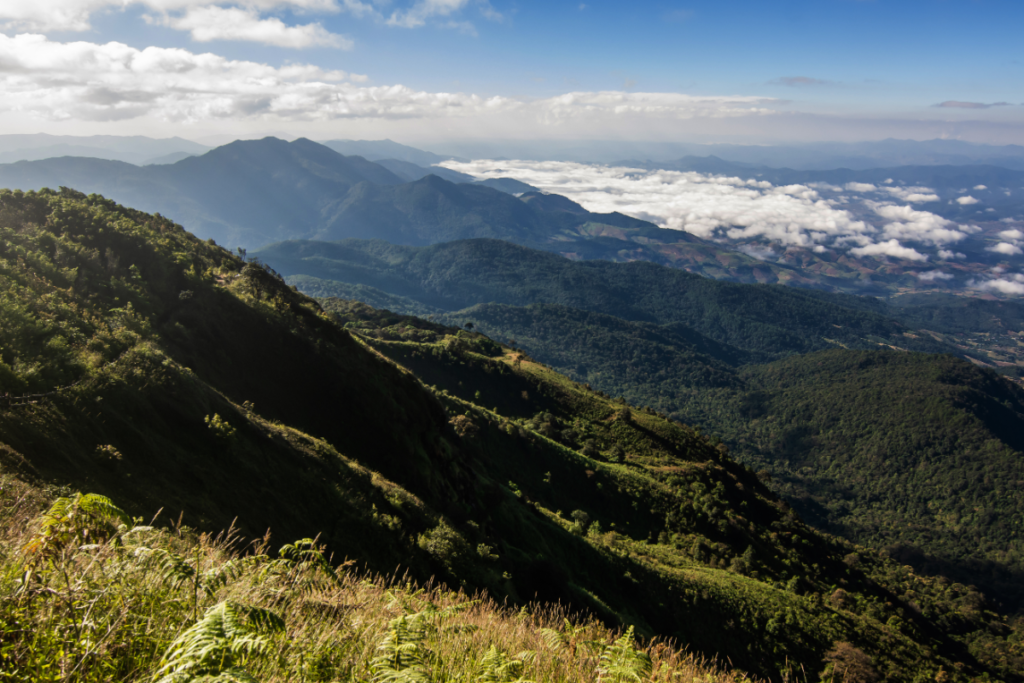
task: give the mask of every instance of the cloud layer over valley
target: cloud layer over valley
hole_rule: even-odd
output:
[[[1024,252],[1024,234],[1016,227],[1006,229],[1007,220],[989,223],[985,230],[972,222],[954,221],[926,208],[959,210],[965,203],[949,199],[950,191],[888,180],[878,184],[853,182],[840,186],[823,183],[775,185],[763,180],[669,170],[656,170],[566,162],[506,160],[477,160],[468,162],[446,161],[440,165],[481,179],[511,177],[548,192],[566,196],[591,211],[601,213],[617,212],[650,221],[662,227],[686,231],[705,239],[731,244],[756,259],[787,260],[786,249],[798,248],[821,254],[831,249],[854,257],[899,259],[913,271],[919,268],[918,279],[938,285],[953,280],[952,272],[963,271],[958,281],[971,287],[1006,294],[1024,294],[1023,276],[1011,274],[1002,266],[982,265],[1000,263],[1016,266]]]
[[[689,172],[592,165],[568,162],[499,161],[481,160],[466,163],[450,161],[443,166],[482,178],[513,177],[543,190],[567,196],[592,211],[606,213],[615,211],[651,221],[665,228],[684,230],[706,239],[765,240],[787,246],[857,248],[867,253],[919,258],[900,243],[911,242],[929,246],[950,245],[964,239],[970,230],[933,213],[918,209],[898,201],[921,202],[939,198],[927,187],[879,187],[862,183],[850,183],[846,187],[795,185],[774,186],[769,182]]]

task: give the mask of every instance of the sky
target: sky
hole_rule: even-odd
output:
[[[1018,32],[1024,24],[1024,4],[1017,0],[741,0],[729,2],[573,2],[514,0],[5,0],[0,3],[0,128],[4,133],[105,134],[185,137],[285,135],[327,139],[390,139],[421,146],[456,139],[619,140],[771,144],[829,141],[951,138],[990,144],[1024,144],[1024,53]]]

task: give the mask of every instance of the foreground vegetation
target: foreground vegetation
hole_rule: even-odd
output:
[[[749,679],[695,658],[662,641],[636,642],[632,628],[615,632],[593,620],[582,620],[554,605],[532,605],[513,609],[435,585],[420,586],[400,576],[383,577],[352,572],[348,566],[333,566],[314,539],[287,544],[271,557],[268,538],[247,545],[232,531],[211,536],[177,523],[164,530],[132,520],[108,499],[91,494],[60,498],[48,504],[38,492],[7,476],[0,483],[0,634],[0,682],[148,680],[170,683],[189,681],[414,681],[510,683],[514,681],[720,681],[727,683]],[[857,663],[838,652],[828,664],[841,670]]]
[[[202,597],[200,572],[215,551],[204,544],[179,546],[183,525],[210,532],[236,525],[242,546],[272,529],[276,539],[317,538],[329,553],[356,561],[349,571],[393,573],[396,566],[424,585],[433,576],[454,590],[483,591],[501,604],[557,603],[636,637],[664,637],[740,671],[776,680],[805,675],[813,681],[838,655],[860,661],[866,676],[906,682],[936,678],[1020,680],[1020,645],[1016,629],[971,587],[921,575],[878,554],[814,532],[748,468],[732,460],[723,444],[651,410],[642,410],[576,382],[485,336],[342,301],[329,312],[285,284],[273,271],[195,238],[165,219],[65,190],[35,194],[0,193],[1,344],[0,467],[41,489],[53,484],[104,495],[131,514],[149,520],[163,507],[173,533],[152,542],[192,563],[190,622],[226,629],[247,612],[224,606],[207,613],[230,594]],[[62,607],[75,568],[99,553],[117,569],[118,548],[135,544],[130,535],[118,542],[59,544],[82,550],[52,573],[36,604]],[[237,566],[283,567],[310,548],[298,543],[274,556],[274,542]],[[57,662],[68,649],[66,624],[35,652]],[[4,644],[46,632],[5,621]],[[103,599],[130,600],[136,578],[103,592]],[[163,656],[182,632],[180,627],[151,647],[149,658]],[[15,609],[27,584],[9,582],[3,608]],[[81,628],[93,598],[69,608],[67,619]],[[271,602],[236,602],[266,608],[293,625],[297,619]],[[14,543],[8,547],[9,567],[25,567]],[[138,664],[120,674],[128,680],[148,676]],[[503,656],[520,658],[510,644]]]

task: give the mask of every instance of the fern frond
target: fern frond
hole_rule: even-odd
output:
[[[491,645],[479,663],[480,672],[477,678],[478,683],[528,683],[521,676],[523,669],[523,662],[517,659],[509,658],[494,645]]]
[[[616,640],[613,644],[606,647],[601,654],[598,669],[598,683],[638,683],[650,677],[653,664],[649,655],[635,648],[634,641],[633,627],[631,625],[625,633]]]
[[[305,565],[316,568],[337,583],[341,582],[335,570],[328,561],[314,539],[305,538],[283,546],[279,552],[280,556],[299,565]]]
[[[143,560],[145,565],[156,569],[158,578],[162,584],[168,585],[175,589],[186,583],[194,580],[196,571],[184,557],[161,548],[154,549],[142,547],[135,550],[135,555]]]
[[[538,632],[547,649],[553,652],[559,653],[564,652],[567,648],[566,640],[563,634],[555,629],[547,628],[540,628]]]
[[[108,498],[97,494],[84,494],[78,493],[73,496],[58,498],[40,519],[39,530],[22,549],[24,553],[41,557],[58,553],[70,546],[80,546],[90,539],[107,539],[115,537],[122,527],[131,524],[131,518]]]
[[[194,680],[198,676],[213,677],[208,680],[239,681],[252,681],[251,676],[237,665],[240,659],[261,654],[267,649],[267,634],[284,631],[285,624],[282,618],[268,610],[225,601],[208,609],[200,621],[184,632],[171,644],[161,663],[158,673],[161,677],[156,683],[175,683]]]

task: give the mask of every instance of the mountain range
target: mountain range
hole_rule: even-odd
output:
[[[99,194],[187,223],[198,235],[232,247],[254,248],[285,239],[379,238],[402,244],[420,245],[467,238],[497,238],[561,254],[572,259],[645,260],[720,279],[751,283],[777,283],[881,296],[910,291],[959,291],[989,274],[1005,258],[991,249],[1005,223],[988,222],[957,245],[966,258],[946,263],[940,278],[922,278],[922,261],[888,256],[854,255],[842,250],[791,247],[768,258],[748,245],[705,240],[679,230],[662,229],[648,222],[616,213],[596,214],[565,198],[536,192],[531,186],[510,178],[492,178],[482,182],[452,183],[437,174],[462,181],[462,176],[447,170],[430,171],[409,162],[374,163],[356,155],[346,157],[322,145],[302,139],[289,143],[272,138],[256,141],[240,141],[170,164],[138,167],[121,162],[71,157],[0,165],[0,185],[22,189],[67,186]]]
[[[677,642],[738,672],[782,681],[798,675],[827,678],[854,659],[864,676],[896,681],[987,677],[1020,681],[1020,641],[1004,607],[973,587],[917,572],[877,552],[815,531],[765,485],[770,477],[734,461],[721,440],[561,375],[518,348],[471,331],[334,299],[320,303],[290,288],[272,268],[195,237],[167,219],[68,190],[2,194],[0,328],[0,467],[44,496],[65,495],[68,486],[108,496],[129,513],[149,520],[163,507],[183,543],[195,528],[213,533],[232,524],[243,539],[316,537],[329,551],[347,555],[370,572],[406,571],[395,591],[432,577],[469,592],[484,589],[530,621],[530,601],[559,602],[592,618]],[[725,376],[750,353],[781,354],[800,332],[805,346],[838,315],[852,318],[849,337],[901,331],[884,317],[787,289],[717,283],[653,264],[585,264],[610,284],[589,295],[631,311],[655,342],[685,340],[708,369]],[[674,275],[690,303],[713,298],[690,322],[707,333],[675,325],[658,339],[655,323],[684,315],[691,305],[673,304],[674,292],[631,303],[621,278],[651,279],[658,270]],[[0,604],[3,624],[35,614],[36,608],[64,609],[42,589]],[[189,607],[197,613],[200,589],[217,591],[214,575],[198,573],[202,562],[166,553],[169,568],[192,577]],[[353,243],[409,280],[416,251],[375,243]],[[491,266],[515,260],[524,248],[484,239],[455,246],[492,250]],[[308,583],[303,610],[321,617],[351,608],[324,603],[327,593]],[[573,281],[586,292],[596,281],[571,268],[545,278],[568,289]],[[453,262],[442,247],[425,247],[420,274]],[[807,321],[761,311],[770,299],[808,310]],[[12,576],[24,549],[3,537],[4,576]],[[61,572],[37,563],[32,586],[59,586]],[[433,289],[439,297],[468,296],[468,288],[440,280]],[[886,359],[896,352],[837,350],[842,358]],[[20,656],[33,631],[20,628],[6,651]],[[972,366],[950,359],[946,382]],[[730,318],[713,307],[744,303],[748,306]],[[1016,411],[1021,397],[987,392]],[[477,272],[496,292],[501,273]],[[94,552],[102,543],[69,547],[68,552]],[[134,649],[136,671],[152,666]],[[712,340],[711,333],[735,340],[731,348]],[[539,283],[519,280],[527,294]],[[77,638],[65,651],[83,652]]]

